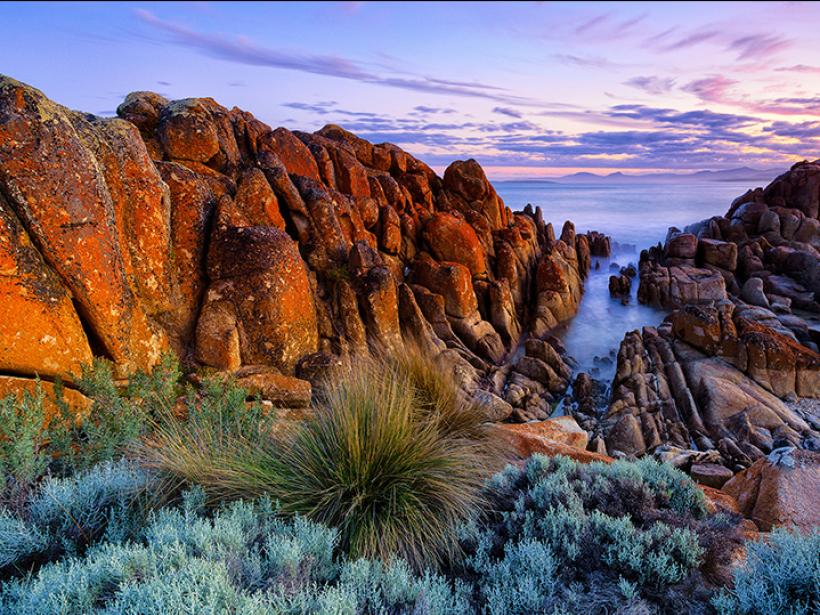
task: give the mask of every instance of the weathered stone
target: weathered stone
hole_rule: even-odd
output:
[[[486,272],[486,259],[484,250],[475,231],[471,225],[463,219],[450,214],[442,213],[433,216],[425,226],[423,236],[437,260],[455,262],[459,263],[467,267],[473,276],[483,276]]]
[[[730,242],[726,242],[713,239],[701,239],[698,243],[698,248],[700,256],[704,263],[713,265],[727,271],[734,271],[737,267],[737,257],[738,251],[737,244]]]
[[[721,465],[713,463],[700,463],[691,465],[690,474],[693,479],[699,483],[719,490],[727,481],[733,477],[733,472],[727,468]]]
[[[669,238],[666,244],[666,255],[673,258],[692,259],[696,256],[698,244],[698,240],[696,236],[688,233],[682,233]]]
[[[768,458],[760,459],[750,468],[738,474],[723,486],[724,491],[737,499],[741,512],[756,523],[761,530],[768,531],[777,526],[792,526],[803,531],[810,531],[820,525],[820,509],[817,505],[817,495],[820,491],[820,453],[789,449],[781,449],[770,454]]]
[[[81,365],[90,363],[92,358],[91,350],[69,292],[57,275],[44,261],[15,215],[0,193],[0,371],[43,376],[64,376],[68,374],[79,374]]]
[[[285,231],[285,222],[280,212],[278,199],[267,181],[263,172],[256,168],[251,168],[244,172],[239,181],[235,201],[237,207],[251,226],[271,226]]]
[[[294,377],[284,375],[274,369],[267,367],[245,366],[235,374],[236,385],[247,390],[248,394],[272,402],[275,408],[303,408],[309,406],[311,401],[312,389],[310,382]]]
[[[105,134],[95,133],[89,122],[49,101],[38,91],[7,78],[0,79],[0,182],[13,210],[30,231],[45,260],[60,277],[75,299],[84,319],[102,346],[102,351],[116,362],[121,373],[155,364],[167,343],[162,331],[150,323],[129,284],[118,222],[125,220],[129,216],[118,218],[101,166],[86,140],[91,133],[104,140]],[[140,157],[151,164],[143,145]],[[149,219],[154,211],[147,211]]]
[[[306,269],[294,242],[283,232],[271,227],[255,227],[231,228],[215,232],[208,258],[209,275],[213,281],[208,290],[200,319],[210,319],[213,310],[233,314],[238,332],[242,363],[248,365],[267,365],[277,367],[288,375],[300,358],[317,350],[317,325],[315,308]],[[197,328],[197,348],[200,357],[211,344],[219,343],[223,335],[213,338],[201,327]]]

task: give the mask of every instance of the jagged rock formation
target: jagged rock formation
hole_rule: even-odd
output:
[[[664,307],[678,307],[693,303],[707,303],[730,299],[738,305],[747,304],[761,308],[760,315],[783,324],[778,326],[785,334],[816,351],[820,330],[817,326],[820,305],[817,300],[820,289],[820,222],[817,211],[820,198],[820,161],[798,163],[764,189],[751,190],[734,200],[726,216],[717,216],[686,227],[683,232],[671,228],[664,244],[641,253],[639,301]]]
[[[744,468],[778,447],[789,445],[801,448],[817,448],[820,443],[820,418],[790,407],[779,398],[722,358],[706,355],[674,336],[672,323],[668,321],[657,329],[648,327],[627,334],[619,350],[617,372],[613,382],[611,402],[602,424],[608,451],[641,456],[668,445],[684,450],[711,452],[714,460],[736,470]]]
[[[571,373],[555,344],[542,341],[555,325],[575,314],[592,253],[609,251],[608,237],[580,235],[566,222],[558,239],[537,208],[515,214],[506,207],[474,160],[453,162],[440,178],[426,165],[392,144],[372,144],[332,124],[313,134],[270,128],[241,109],[226,109],[211,99],[168,100],[151,92],[132,92],[118,108],[118,118],[105,119],[64,109],[30,87],[3,76],[0,87],[0,377],[66,376],[97,355],[111,359],[122,376],[153,365],[165,349],[174,349],[189,367],[205,367],[239,376],[268,398],[291,404],[306,397],[303,379],[314,378],[342,355],[401,345],[412,339],[439,355],[469,388],[478,388],[498,419],[546,418],[551,400],[565,390]]]
[[[734,470],[743,468],[781,446],[820,449],[820,416],[783,403],[800,397],[820,399],[820,356],[817,352],[820,280],[820,223],[817,218],[820,195],[820,163],[802,162],[764,188],[751,191],[736,199],[725,217],[715,217],[687,227],[683,232],[671,228],[665,243],[641,253],[639,301],[675,309],[658,329],[648,328],[628,334],[621,345],[610,404],[600,427],[610,451],[638,455],[654,452],[669,456],[670,445],[687,464],[717,461]]]

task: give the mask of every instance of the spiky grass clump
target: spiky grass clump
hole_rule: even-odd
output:
[[[501,464],[501,456],[485,425],[486,417],[480,409],[464,399],[451,375],[415,348],[400,354],[386,354],[373,358],[359,358],[334,371],[332,376],[323,386],[310,418],[291,431],[232,430],[228,436],[220,433],[215,446],[212,424],[193,422],[157,431],[153,444],[143,449],[149,465],[181,481],[201,485],[212,499],[254,498],[265,495],[276,499],[285,513],[302,515],[340,529],[340,547],[354,557],[403,558],[416,568],[436,563],[459,548],[454,529],[480,505],[482,484]]]
[[[416,354],[360,362],[348,366],[325,391],[322,405],[282,452],[284,509],[299,512],[315,520],[339,528],[343,545],[351,555],[383,558],[399,556],[416,566],[437,561],[443,555],[452,555],[458,544],[453,529],[479,505],[481,486],[493,469],[495,457],[483,427],[484,416],[461,400],[457,388],[439,369]]]
[[[250,495],[263,495],[271,491],[255,489],[257,482],[248,476],[256,468],[243,462],[249,455],[269,455],[274,443],[270,438],[271,428],[276,414],[265,412],[257,402],[247,403],[247,391],[228,380],[212,378],[204,380],[199,391],[189,387],[182,405],[158,414],[153,421],[151,434],[135,447],[134,454],[145,467],[158,471],[160,484],[157,490],[158,503],[174,497],[187,486],[198,485],[206,486],[209,504],[241,498]]]

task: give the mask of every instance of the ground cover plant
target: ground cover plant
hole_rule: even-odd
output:
[[[459,546],[454,529],[480,505],[483,481],[502,465],[500,452],[490,435],[483,409],[464,398],[453,378],[417,350],[360,359],[336,370],[321,390],[309,417],[295,429],[274,431],[246,426],[234,428],[236,421],[191,407],[189,420],[159,427],[142,451],[143,462],[164,476],[204,487],[210,501],[267,496],[275,499],[286,513],[298,514],[339,529],[341,548],[352,557],[400,557],[417,569],[454,555]]]
[[[0,511],[0,613],[127,613],[516,614],[788,614],[818,611],[820,533],[775,532],[766,540],[749,544],[747,564],[734,569],[729,565],[742,543],[737,516],[707,513],[703,492],[684,474],[651,460],[582,464],[563,457],[536,456],[492,474],[503,458],[485,427],[483,410],[462,397],[451,378],[420,353],[384,355],[343,367],[320,390],[311,418],[289,425],[225,379],[204,379],[198,388],[182,385],[172,360],[118,387],[104,362],[84,372],[82,389],[94,399],[94,423],[45,421],[42,391],[4,400],[0,463],[6,481]]]

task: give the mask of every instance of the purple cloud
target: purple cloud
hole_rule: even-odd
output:
[[[778,72],[793,72],[813,74],[820,74],[820,66],[811,66],[803,64],[800,64],[791,66],[775,68],[774,70]]]
[[[743,60],[765,58],[783,50],[791,45],[791,41],[779,36],[763,34],[754,34],[741,37],[734,40],[728,45],[727,49],[738,53],[737,60]]]
[[[624,82],[623,84],[640,89],[650,94],[657,95],[663,94],[668,92],[675,86],[675,80],[671,78],[665,78],[654,76],[638,76]]]
[[[778,121],[763,129],[764,131],[778,136],[807,140],[810,139],[820,139],[820,121],[808,121],[796,123]]]
[[[739,82],[720,75],[716,75],[692,81],[681,88],[681,89],[695,95],[702,100],[707,102],[726,103],[732,99],[728,96],[728,91]]]
[[[386,77],[373,72],[360,63],[338,56],[283,51],[259,46],[245,37],[230,40],[222,36],[203,33],[159,18],[151,12],[140,9],[135,11],[136,16],[146,24],[169,35],[175,43],[192,48],[212,57],[243,64],[293,70],[357,81],[365,83],[426,93],[485,99],[506,104],[548,107],[547,103],[506,93],[506,89],[486,83],[449,80],[419,75],[407,77]]]
[[[665,45],[661,47],[661,51],[665,51],[665,52],[678,50],[691,47],[714,39],[720,36],[720,32],[715,30],[704,30],[702,31],[696,32],[683,37],[674,42]]]
[[[523,117],[522,113],[514,109],[507,107],[495,107],[491,110],[495,113],[519,119]]]
[[[619,65],[599,56],[583,56],[572,54],[558,53],[553,55],[553,57],[562,63],[579,66],[601,68],[611,68]]]

